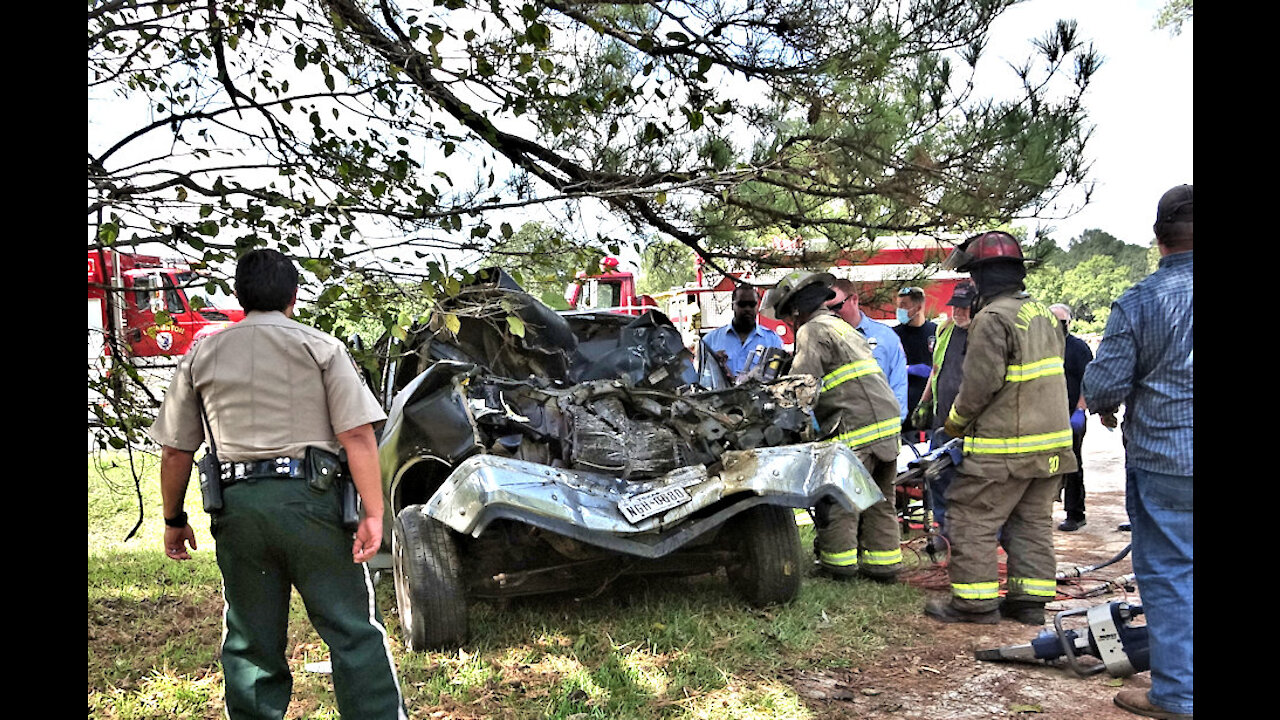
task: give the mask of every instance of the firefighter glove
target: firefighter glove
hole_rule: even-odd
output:
[[[931,427],[933,420],[932,402],[928,401],[922,401],[916,408],[911,415],[911,419],[912,427],[918,430],[927,430]]]

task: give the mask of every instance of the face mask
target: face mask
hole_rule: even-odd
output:
[[[910,316],[907,310],[903,308],[898,308],[896,311],[896,317],[897,321],[901,324],[906,324],[910,321]]]

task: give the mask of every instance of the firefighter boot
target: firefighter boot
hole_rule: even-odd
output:
[[[926,615],[941,622],[952,623],[998,624],[1000,620],[1000,612],[996,609],[985,612],[967,612],[954,608],[949,600],[936,599],[927,601],[924,610]]]
[[[882,584],[890,585],[898,582],[899,573],[896,569],[891,571],[877,570],[871,570],[868,566],[864,565],[859,568],[859,576],[866,579]]]
[[[1000,616],[1028,625],[1039,626],[1045,624],[1045,617],[1044,604],[1031,601],[1005,600],[1000,601],[999,610]]]

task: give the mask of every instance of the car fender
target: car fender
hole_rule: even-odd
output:
[[[848,510],[864,510],[885,498],[849,447],[828,441],[726,452],[713,472],[704,465],[687,466],[649,480],[631,481],[603,474],[559,468],[497,455],[473,455],[460,463],[427,502],[426,512],[459,533],[477,538],[492,521],[502,518],[516,520],[596,546],[641,557],[662,557],[717,527],[735,515],[755,505],[770,504],[794,508],[810,508],[821,498],[830,497]],[[678,486],[683,487],[691,498],[682,504],[633,523],[620,511],[618,503],[645,492]]]

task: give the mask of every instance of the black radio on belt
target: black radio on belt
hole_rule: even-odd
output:
[[[215,453],[210,449],[197,463],[202,501],[204,511],[211,514],[219,512],[223,507],[222,487],[223,481],[223,464],[219,462]]]

